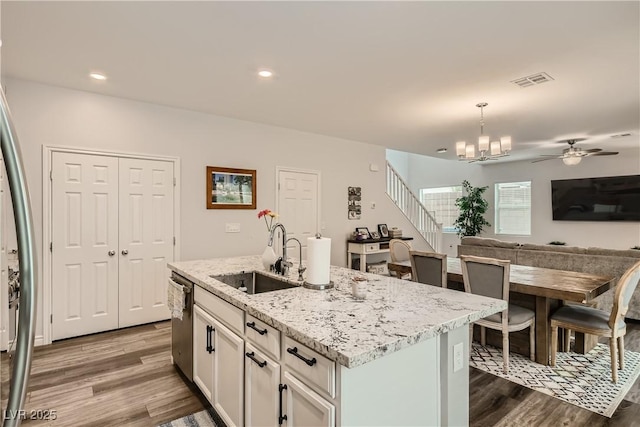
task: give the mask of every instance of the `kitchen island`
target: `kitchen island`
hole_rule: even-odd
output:
[[[331,267],[332,289],[319,291],[301,287],[294,267],[286,278],[262,271],[263,275],[274,277],[297,286],[287,289],[250,295],[210,276],[224,277],[263,270],[259,256],[253,256],[170,263],[170,269],[195,283],[194,340],[194,380],[227,424],[244,425],[273,424],[296,425],[468,425],[468,389],[469,323],[507,308],[504,301],[492,299],[389,277],[357,272],[341,267]],[[351,279],[356,274],[368,279],[366,300],[358,301],[351,296]]]

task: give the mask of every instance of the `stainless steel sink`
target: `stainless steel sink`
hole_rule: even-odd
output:
[[[237,289],[243,284],[247,289],[247,294],[257,294],[262,293],[297,287],[298,286],[257,272],[248,272],[246,273],[224,275],[209,275],[213,278]]]

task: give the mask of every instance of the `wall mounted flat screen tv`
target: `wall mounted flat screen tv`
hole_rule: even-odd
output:
[[[553,220],[584,221],[640,221],[640,175],[590,178],[579,179],[557,180],[551,180],[552,198]]]

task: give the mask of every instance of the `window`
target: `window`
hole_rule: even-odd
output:
[[[526,235],[531,235],[531,181],[525,182],[503,183],[495,184],[495,234],[501,234]]]
[[[429,212],[435,217],[437,222],[442,224],[443,228],[443,232],[457,232],[453,222],[459,217],[459,210],[455,205],[455,200],[462,196],[462,186],[450,186],[452,187],[428,188],[420,190],[420,197],[421,201]]]

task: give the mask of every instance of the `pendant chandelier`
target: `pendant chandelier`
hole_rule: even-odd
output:
[[[475,105],[481,110],[480,119],[480,135],[478,139],[478,145],[477,150],[475,144],[468,144],[464,141],[460,141],[456,143],[456,152],[458,159],[470,162],[484,161],[489,160],[495,160],[501,157],[508,156],[511,149],[511,136],[503,136],[498,140],[490,141],[490,137],[484,134],[484,120],[483,109],[488,105],[485,101]]]

